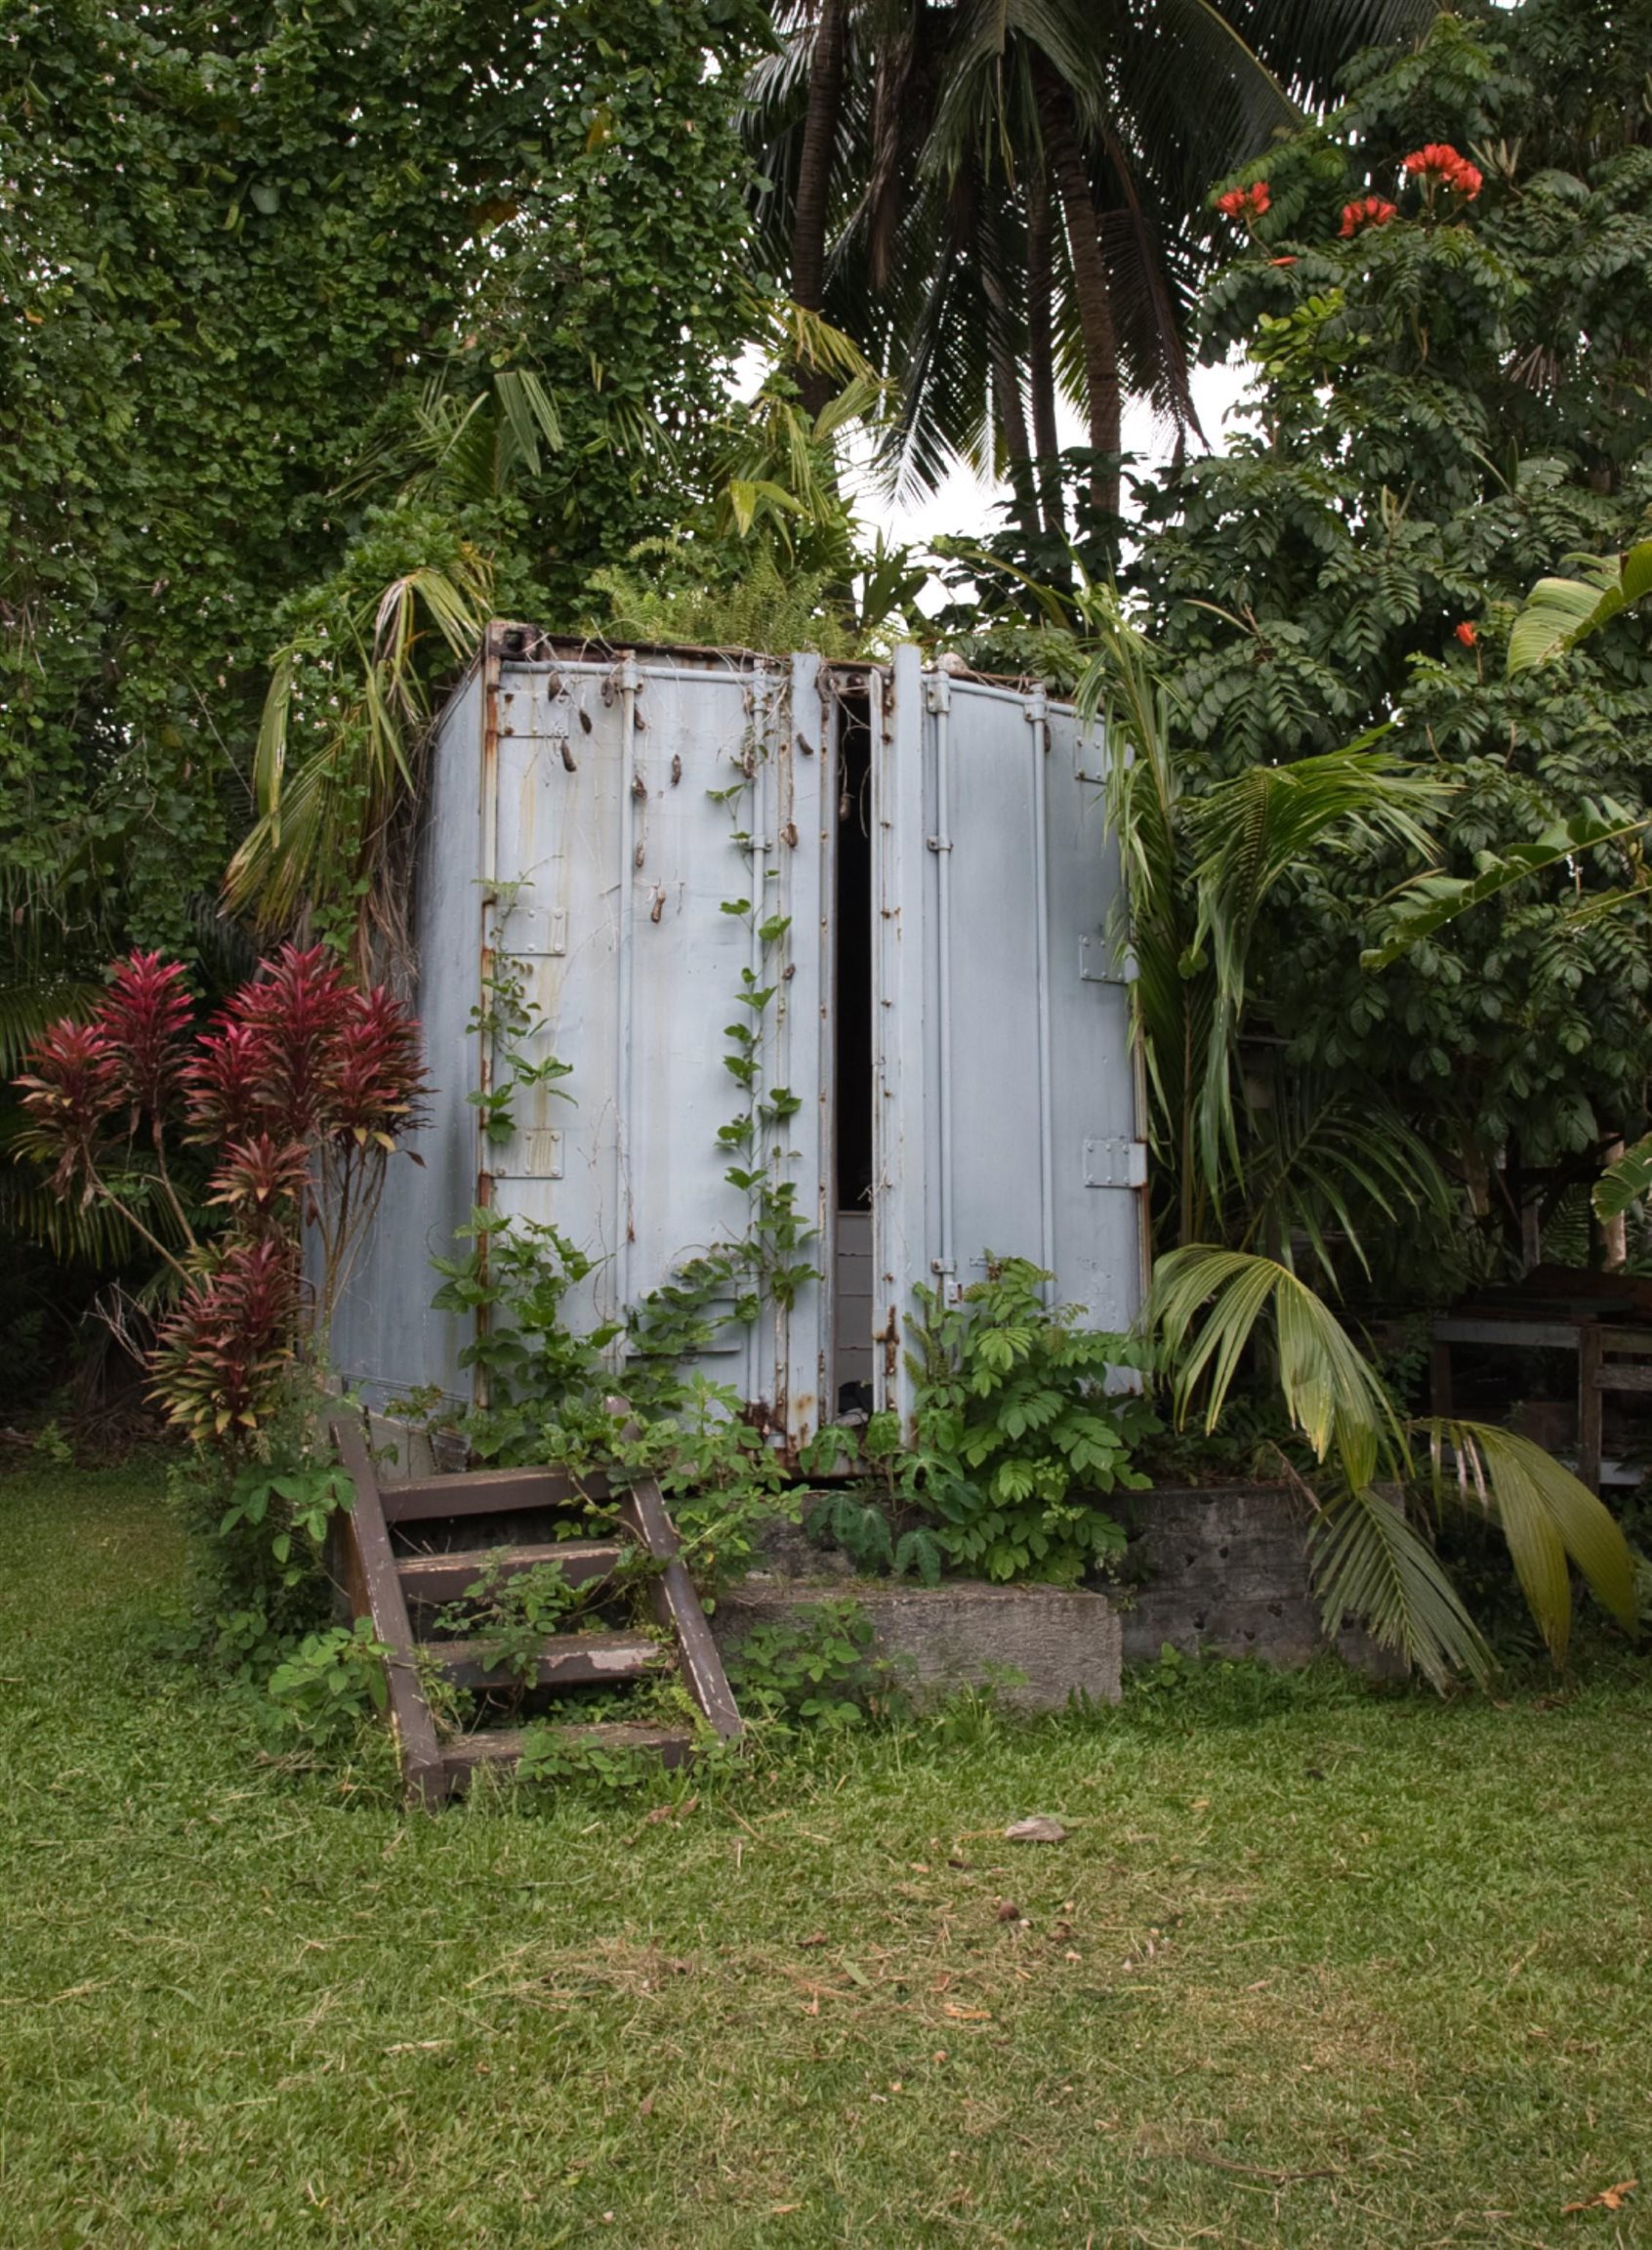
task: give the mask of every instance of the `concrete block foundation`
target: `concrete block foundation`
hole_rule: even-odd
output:
[[[875,1652],[895,1664],[921,1695],[937,1696],[968,1686],[995,1687],[1009,1707],[1030,1712],[1061,1710],[1075,1694],[1105,1703],[1120,1699],[1121,1620],[1109,1599],[1099,1593],[1036,1585],[1005,1586],[956,1580],[931,1588],[842,1579],[827,1583],[747,1581],[721,1597],[711,1624],[725,1656],[755,1628],[783,1621],[823,1601],[854,1599],[872,1625]]]

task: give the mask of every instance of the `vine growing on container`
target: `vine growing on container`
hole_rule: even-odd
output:
[[[819,1270],[805,1255],[816,1233],[797,1205],[796,1184],[783,1178],[784,1143],[777,1138],[804,1104],[789,1085],[764,1083],[763,1058],[769,1022],[793,968],[787,957],[792,917],[767,911],[765,898],[740,894],[720,901],[721,913],[739,920],[752,935],[761,966],[743,965],[735,997],[736,1018],[724,1027],[723,1067],[740,1091],[741,1106],[717,1129],[717,1142],[728,1159],[723,1179],[747,1198],[747,1224],[741,1239],[718,1244],[682,1266],[668,1283],[644,1300],[631,1325],[640,1353],[675,1360],[704,1348],[716,1334],[715,1307],[732,1297],[726,1315],[748,1325],[756,1321],[766,1299],[788,1309]],[[737,779],[708,796],[730,810],[730,843],[755,865],[754,833],[744,823],[763,752],[754,727],[736,755]]]

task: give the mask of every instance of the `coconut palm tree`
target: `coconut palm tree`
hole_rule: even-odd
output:
[[[1182,340],[1191,291],[1214,248],[1206,202],[1212,181],[1265,149],[1269,137],[1328,95],[1337,70],[1360,47],[1415,31],[1435,12],[1436,0],[782,0],[779,44],[748,82],[747,131],[762,159],[761,224],[765,254],[806,310],[826,310],[908,394],[899,466],[918,484],[932,484],[956,452],[1008,472],[1022,529],[1058,530],[1053,479],[1025,468],[1054,458],[1056,394],[1063,392],[1086,415],[1096,505],[1116,507],[1121,411],[1126,394],[1147,396],[1179,428],[1194,426]]]

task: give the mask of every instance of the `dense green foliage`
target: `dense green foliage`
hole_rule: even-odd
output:
[[[1652,132],[1642,101],[1652,27],[1596,0],[1533,0],[1489,31],[1445,19],[1417,56],[1363,64],[1346,110],[1269,154],[1270,210],[1205,301],[1207,351],[1245,344],[1258,367],[1248,426],[1222,454],[1191,462],[1154,494],[1134,578],[1161,652],[1181,771],[1195,790],[1266,763],[1333,750],[1375,723],[1393,722],[1386,747],[1457,786],[1439,827],[1440,866],[1454,874],[1566,818],[1642,812],[1652,799],[1652,646],[1643,620],[1629,615],[1542,674],[1505,675],[1504,648],[1521,599],[1569,553],[1630,546],[1652,505]],[[1644,919],[1637,911],[1579,922],[1578,898],[1643,880],[1635,840],[1587,853],[1463,919],[1375,976],[1359,956],[1384,928],[1384,896],[1419,864],[1414,854],[1378,839],[1299,869],[1256,937],[1251,972],[1261,1030],[1346,1093],[1397,1102],[1459,1182],[1489,1234],[1510,1231],[1521,1196],[1591,1175],[1606,1142],[1641,1125],[1652,1058]],[[1399,169],[1405,153],[1439,141],[1477,154],[1486,176],[1476,198],[1428,193]],[[1399,205],[1391,222],[1339,232],[1343,206],[1373,192]]]
[[[547,20],[482,0],[338,0],[266,7],[32,5],[9,8],[0,55],[0,127],[6,146],[0,342],[0,869],[10,887],[49,886],[72,917],[118,916],[136,938],[180,942],[194,896],[212,896],[246,816],[248,770],[270,652],[335,568],[377,584],[469,536],[511,555],[501,593],[567,601],[588,571],[670,521],[697,433],[722,400],[745,226],[723,71],[739,62],[749,13],[736,2],[634,8],[575,0]],[[560,438],[511,490],[478,489],[462,512],[378,514],[419,463],[428,384],[463,406],[486,397],[499,372],[536,374],[555,404]]]

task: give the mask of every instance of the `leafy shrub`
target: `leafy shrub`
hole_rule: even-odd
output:
[[[309,1635],[274,1668],[267,1682],[266,1730],[289,1746],[324,1753],[336,1751],[352,1741],[364,1721],[385,1711],[388,1695],[385,1663],[388,1652],[374,1638],[369,1620],[359,1618],[351,1628],[340,1627]]]
[[[743,1712],[786,1728],[854,1728],[888,1707],[894,1682],[889,1666],[872,1653],[873,1628],[861,1607],[849,1599],[816,1604],[794,1618],[753,1629],[727,1663],[728,1677]]]
[[[1024,1259],[988,1257],[987,1275],[949,1307],[930,1289],[917,1290],[922,1315],[911,1361],[919,1386],[916,1448],[903,1450],[898,1421],[891,1413],[872,1417],[864,1438],[868,1456],[885,1464],[891,1495],[912,1503],[931,1522],[933,1539],[950,1565],[1000,1581],[1028,1578],[1068,1585],[1125,1550],[1125,1530],[1096,1504],[1096,1495],[1142,1487],[1148,1480],[1132,1466],[1132,1449],[1160,1426],[1140,1396],[1107,1391],[1109,1370],[1136,1363],[1134,1348],[1125,1338],[1079,1329],[1075,1309],[1048,1310],[1039,1291],[1053,1277]]]
[[[636,1789],[658,1775],[658,1761],[645,1754],[567,1735],[556,1722],[539,1722],[523,1729],[516,1771],[517,1781],[528,1784],[590,1782],[606,1792]]]
[[[863,1489],[851,1487],[815,1494],[805,1507],[805,1525],[812,1537],[837,1545],[863,1574],[901,1577],[910,1572],[926,1586],[934,1586],[940,1579],[944,1555],[934,1531],[920,1523],[896,1532],[888,1507],[868,1497]]]
[[[190,1645],[232,1678],[262,1684],[301,1637],[325,1625],[333,1596],[324,1562],[332,1520],[351,1506],[354,1494],[349,1477],[333,1463],[325,1435],[326,1417],[339,1401],[319,1389],[303,1369],[288,1368],[258,1429],[237,1458],[201,1450],[173,1465],[168,1477],[168,1499],[185,1531],[192,1569]]]
[[[566,1323],[565,1299],[595,1271],[595,1263],[557,1227],[477,1208],[461,1236],[475,1246],[460,1257],[431,1261],[442,1279],[433,1301],[435,1309],[468,1313],[487,1308],[490,1322],[460,1354],[460,1365],[486,1370],[488,1405],[466,1410],[463,1420],[471,1450],[481,1460],[509,1467],[595,1455],[610,1430],[602,1397],[613,1380],[600,1354],[618,1332],[612,1325],[578,1334]]]

